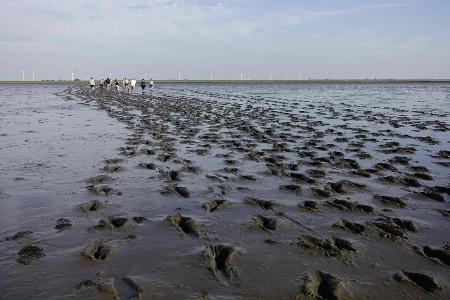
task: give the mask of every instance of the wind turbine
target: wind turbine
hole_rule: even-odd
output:
[[[213,78],[213,72],[210,72],[210,79],[212,82]]]
[[[243,72],[240,72],[240,80],[243,80]]]
[[[35,81],[35,72],[32,72],[32,81]]]
[[[178,72],[178,79],[180,82],[181,78],[181,72]]]
[[[26,71],[22,70],[22,81],[25,81],[25,72]]]

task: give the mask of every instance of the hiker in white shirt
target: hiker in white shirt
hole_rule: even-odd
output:
[[[135,89],[136,84],[136,80],[135,79],[131,79],[130,84],[131,88],[130,92],[132,95]]]
[[[123,82],[124,86],[124,90],[127,94],[129,91],[129,81],[126,77]]]
[[[93,77],[91,77],[90,82],[91,91],[93,91],[95,86],[95,79],[94,81]]]
[[[149,83],[149,87],[152,91],[154,87],[154,83],[152,79],[150,79]]]

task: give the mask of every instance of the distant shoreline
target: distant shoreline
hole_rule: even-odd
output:
[[[450,83],[450,79],[313,79],[309,80],[152,80],[156,83],[185,84],[321,84],[326,83],[337,84],[344,83],[369,84],[408,83]],[[0,84],[87,84],[88,80],[69,81],[71,80],[52,80],[30,81],[10,80],[8,81],[0,81]]]

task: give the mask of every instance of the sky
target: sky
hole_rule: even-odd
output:
[[[31,80],[33,71],[36,79],[70,79],[73,70],[75,78],[127,77],[162,79],[175,79],[181,74],[182,79],[210,79],[212,71],[213,79],[239,79],[242,75],[244,79],[271,79],[366,78],[450,78],[450,0],[440,0],[225,0],[219,1],[191,0],[2,0],[0,12],[0,80],[21,80],[25,70],[25,80]]]

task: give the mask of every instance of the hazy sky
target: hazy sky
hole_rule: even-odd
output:
[[[245,78],[266,79],[271,71],[273,79],[284,79],[287,71],[288,79],[307,78],[370,78],[372,73],[377,78],[450,78],[450,0],[276,0],[228,0],[218,1],[192,0],[5,0],[0,2],[0,80],[21,79],[23,69],[28,80],[34,70],[37,79],[69,79],[71,69],[75,70],[75,77],[83,79],[88,76],[105,77],[112,71],[114,76],[141,77],[147,71],[152,78],[176,78],[181,71],[183,78],[208,78],[211,71],[217,79],[238,79],[243,71]]]

